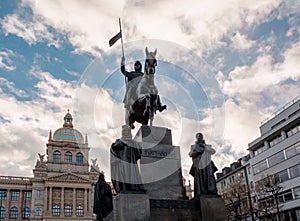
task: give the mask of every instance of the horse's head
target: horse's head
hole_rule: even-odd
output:
[[[144,65],[145,69],[145,74],[154,74],[155,72],[155,66],[157,65],[157,61],[155,57],[157,52],[157,50],[156,48],[154,52],[149,52],[147,46],[145,50],[146,55],[145,66]]]

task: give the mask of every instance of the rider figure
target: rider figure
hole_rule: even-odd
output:
[[[136,91],[138,84],[140,80],[143,75],[142,68],[142,63],[141,65],[140,61],[136,61],[134,65],[134,71],[131,71],[129,72],[125,70],[125,57],[122,57],[121,66],[121,71],[124,76],[127,77],[128,82],[127,84],[125,96],[123,100],[124,106],[127,111],[132,112],[132,106],[137,99]]]

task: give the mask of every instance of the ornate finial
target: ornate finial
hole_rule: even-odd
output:
[[[69,113],[69,109],[67,110],[68,112],[65,116],[64,118],[64,122],[63,127],[66,127],[73,128],[73,124],[72,123],[73,119],[71,114]]]
[[[86,134],[85,137],[85,144],[88,144],[88,139]]]
[[[50,129],[49,136],[49,140],[52,140],[52,131]]]

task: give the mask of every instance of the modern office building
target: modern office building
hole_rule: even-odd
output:
[[[93,214],[92,210],[94,185],[98,178],[97,165],[89,166],[89,149],[87,139],[78,130],[74,129],[72,115],[68,112],[64,118],[64,122],[63,127],[56,130],[53,134],[50,132],[45,155],[38,153],[39,157],[33,170],[33,177],[22,177],[0,176],[0,221],[13,220],[54,220],[58,221],[75,220],[83,220],[88,221],[93,220]]]
[[[250,143],[249,144],[251,172],[253,175],[253,180],[257,188],[262,184],[262,180],[269,176],[273,175],[273,178],[278,179],[280,190],[277,197],[280,220],[292,221],[300,220],[300,96],[289,103],[261,124],[260,129],[260,137]],[[267,196],[257,194],[255,200],[258,205],[272,206],[272,204],[276,204],[276,201],[270,192]],[[258,214],[262,220],[266,218],[266,216],[258,210]],[[276,218],[277,208],[270,212],[272,212]]]

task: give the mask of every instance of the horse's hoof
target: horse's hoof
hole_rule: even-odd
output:
[[[162,111],[167,109],[167,106],[165,105],[161,105],[163,106],[159,106],[158,110],[161,112],[162,112]]]

